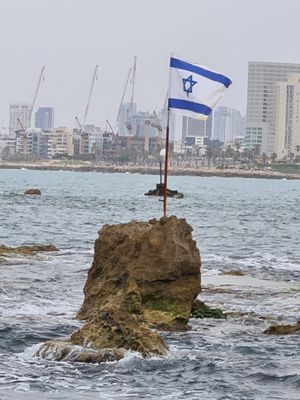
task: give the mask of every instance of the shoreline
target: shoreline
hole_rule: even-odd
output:
[[[126,173],[146,175],[159,175],[160,172],[159,167],[133,166],[116,166],[96,165],[89,163],[69,165],[67,164],[59,164],[56,162],[51,161],[46,163],[10,163],[0,162],[0,169],[20,169],[24,168],[28,170],[51,171],[63,171],[84,172],[119,173]],[[175,167],[169,167],[168,172],[168,176],[187,176],[210,177],[244,178],[261,179],[275,179],[300,180],[300,174],[289,174],[272,171],[250,170],[226,169],[218,169],[214,167],[183,168]]]

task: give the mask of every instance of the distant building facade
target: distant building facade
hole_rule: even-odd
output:
[[[73,130],[69,128],[63,127],[58,127],[60,128],[55,128],[51,131],[50,136],[48,143],[48,158],[57,158],[65,156],[74,156],[74,145]]]
[[[127,134],[127,130],[126,126],[127,116],[128,111],[130,108],[130,103],[123,103],[121,106],[120,113],[118,121],[118,135],[121,136],[126,136]],[[131,115],[135,115],[137,112],[137,104],[133,102],[132,107]]]
[[[188,135],[190,136],[186,136],[185,141],[184,150],[191,149],[197,149],[198,151],[198,155],[202,155],[205,154],[206,148],[211,145],[211,141],[210,138],[202,136],[196,136]]]
[[[200,120],[185,116],[182,117],[182,143],[186,143],[186,137],[188,136],[192,137],[196,136],[201,137],[206,137],[211,138],[212,132],[212,113],[211,113],[206,120]]]
[[[287,82],[277,82],[277,100],[276,119],[275,152],[279,160],[286,157],[291,153],[295,153],[297,147],[300,148],[300,82],[299,84],[300,74],[296,73],[289,73],[287,76]]]
[[[31,105],[28,103],[21,102],[17,103],[11,103],[9,106],[9,133],[10,135],[14,135],[15,131],[20,130],[22,129],[21,125],[21,123],[24,129],[24,130],[30,127]]]
[[[54,126],[54,108],[52,107],[40,107],[35,114],[35,127],[45,131],[46,130],[52,129]]]
[[[150,120],[149,129],[149,137],[153,137],[157,136],[157,129],[158,128],[154,127],[155,123],[155,118],[153,114],[153,113],[139,111],[138,113],[132,115],[132,135],[135,136],[141,137],[145,137],[146,124],[145,123],[146,120]]]
[[[245,142],[247,149],[251,150],[255,144],[260,145],[261,153],[266,153],[268,156],[275,151],[275,144],[277,104],[277,82],[287,82],[287,74],[292,73],[300,73],[300,64],[279,63],[269,62],[248,62],[248,79],[247,102],[247,112],[246,133]]]
[[[245,136],[245,125],[244,127],[245,119],[241,115],[240,111],[236,109],[223,106],[221,106],[214,110],[214,120],[213,139],[218,140],[223,143],[232,142],[236,136]]]

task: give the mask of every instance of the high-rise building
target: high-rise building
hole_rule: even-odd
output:
[[[277,82],[287,82],[287,73],[300,73],[300,64],[279,63],[269,62],[249,62],[248,67],[248,82],[247,105],[247,115],[245,145],[247,149],[251,149],[256,145],[260,146],[261,153],[271,154],[275,149],[276,118],[277,102]]]
[[[300,146],[300,81],[299,83],[300,74],[296,73],[287,74],[287,82],[277,82],[277,99],[276,122],[275,149],[278,159],[281,159],[287,156],[291,153],[295,153]]]
[[[221,106],[214,110],[214,122],[213,139],[218,140],[222,142],[232,142],[236,136],[243,136],[244,131],[243,124],[244,119],[241,115],[240,111],[236,110],[237,109]]]
[[[130,103],[123,103],[121,107],[120,112],[118,123],[118,135],[121,136],[127,136],[127,127],[126,129],[127,114],[130,107]],[[137,113],[137,104],[133,102],[132,107],[131,115],[133,115]],[[136,134],[133,131],[132,130],[132,135]]]
[[[182,117],[182,143],[185,143],[185,140],[187,136],[193,136],[206,137],[211,138],[212,132],[212,113],[211,113],[206,120],[200,120],[185,116]]]
[[[14,135],[14,134],[16,130],[21,130],[23,125],[24,130],[30,127],[31,105],[28,103],[21,102],[17,103],[13,103],[9,105],[9,131],[10,135]]]
[[[46,130],[52,129],[54,126],[54,108],[52,107],[40,107],[35,114],[35,127],[41,129],[45,131]]]

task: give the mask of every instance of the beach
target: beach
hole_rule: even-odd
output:
[[[96,164],[89,162],[78,161],[70,162],[71,161],[66,162],[58,160],[49,160],[41,162],[40,161],[32,162],[0,162],[0,169],[22,169],[46,171],[63,171],[86,172],[117,173],[126,173],[146,175],[160,175],[160,170],[158,166],[126,165],[116,165]],[[169,166],[168,171],[168,175],[173,176],[188,176],[211,177],[242,178],[265,179],[277,179],[300,180],[300,174],[286,173],[278,172],[266,167],[265,170],[251,168],[247,169],[231,168],[222,169],[211,166],[191,167],[181,167]]]

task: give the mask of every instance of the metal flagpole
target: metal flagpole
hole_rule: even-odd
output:
[[[166,134],[166,142],[165,153],[166,151],[165,158],[165,167],[164,186],[164,216],[166,215],[167,203],[167,180],[168,164],[168,160],[169,142],[169,122],[170,110],[168,109],[167,125]]]

